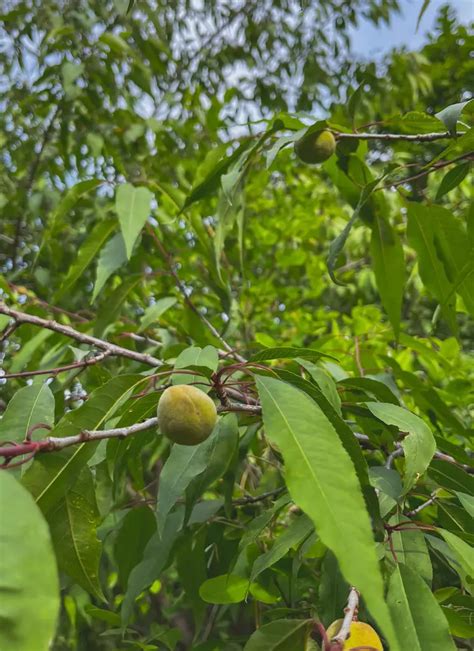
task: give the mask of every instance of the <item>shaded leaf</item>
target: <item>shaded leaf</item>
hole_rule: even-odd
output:
[[[103,248],[99,257],[97,268],[96,279],[92,296],[91,301],[93,303],[111,275],[127,261],[127,257],[124,240],[121,233],[117,233]]]
[[[390,578],[389,589],[387,599],[393,618],[397,623],[397,634],[401,648],[416,651],[455,651],[455,646],[449,632],[449,627],[442,610],[432,593],[430,589],[420,576],[404,564],[399,563]]]
[[[244,651],[297,651],[305,649],[308,638],[313,625],[313,620],[289,619],[281,619],[263,625],[252,634],[244,648]]]

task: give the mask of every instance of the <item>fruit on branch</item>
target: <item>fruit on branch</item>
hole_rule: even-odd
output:
[[[324,130],[311,133],[302,137],[302,138],[295,142],[294,149],[295,153],[304,163],[311,164],[316,164],[321,163],[327,160],[334,154],[336,147],[336,142],[332,133],[328,130]]]
[[[215,404],[209,396],[201,390],[191,385],[176,385],[168,388],[164,391],[160,399],[157,410],[158,424],[160,432],[175,443],[191,446],[196,445],[207,439],[212,432],[217,420],[217,413]]]
[[[353,621],[350,626],[350,632],[349,636],[344,642],[342,647],[343,651],[352,651],[356,649],[372,649],[375,651],[383,651],[382,643],[376,631],[367,623],[359,621]],[[329,641],[337,635],[343,622],[343,619],[338,619],[329,626],[326,632]]]

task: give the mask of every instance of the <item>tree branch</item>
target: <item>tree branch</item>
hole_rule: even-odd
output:
[[[352,139],[368,140],[399,141],[428,142],[456,137],[449,132],[418,134],[383,133],[345,133],[334,131],[333,132],[337,140]],[[461,132],[456,135],[459,136],[464,135],[464,132]]]
[[[59,367],[49,369],[26,371],[11,373],[0,374],[0,379],[9,379],[25,377],[31,377],[41,375],[46,375],[55,376],[63,372],[80,368],[84,368],[98,363],[104,360],[111,353],[108,351],[104,351],[92,357],[87,357],[83,360]]]
[[[4,303],[0,302],[0,313],[12,317],[17,324],[29,323],[38,327],[54,331],[87,345],[93,346],[101,350],[106,351],[109,355],[123,357],[154,367],[162,366],[163,362],[157,358],[145,353],[139,353],[78,331],[69,326],[61,324],[53,320],[49,320],[43,319],[34,315],[23,313],[8,307]]]
[[[357,619],[357,614],[359,602],[359,593],[353,586],[350,591],[343,621],[338,633],[332,639],[333,642],[338,642],[343,644],[350,634],[350,627],[353,621]]]
[[[63,437],[56,437],[50,436],[40,440],[34,441],[28,439],[20,443],[10,442],[0,446],[0,457],[4,458],[4,463],[0,464],[0,468],[7,468],[10,461],[14,458],[26,455],[30,458],[36,454],[59,451],[69,447],[84,443],[114,438],[126,438],[149,429],[158,427],[158,417],[152,417],[144,421],[130,426],[101,430],[84,430],[75,435]],[[255,407],[250,405],[231,404],[225,407],[219,405],[216,410],[220,413],[232,411],[241,412],[256,413]],[[258,499],[252,498],[250,502],[265,499],[266,495],[261,495]]]

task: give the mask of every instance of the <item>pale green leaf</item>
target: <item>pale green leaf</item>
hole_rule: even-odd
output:
[[[0,471],[0,519],[2,531],[0,538],[0,574],[1,578],[0,593],[0,648],[5,651],[49,651],[56,631],[56,623],[60,606],[59,584],[55,560],[48,527],[40,511],[31,496],[8,471]]]
[[[96,275],[96,279],[92,296],[91,301],[93,303],[111,275],[127,261],[127,257],[124,240],[121,233],[117,233],[113,238],[109,240],[102,250],[99,257]]]
[[[474,496],[456,490],[456,494],[461,503],[470,516],[474,518]]]
[[[363,596],[369,610],[380,626],[393,647],[397,648],[393,627],[383,596],[383,585],[377,559],[370,521],[354,467],[335,430],[318,405],[308,396],[292,386],[273,378],[257,377],[257,386],[262,405],[266,437],[279,448],[284,459],[286,484],[293,499],[313,521],[319,538],[335,555],[345,579],[357,587]]]
[[[248,588],[248,581],[246,578],[232,574],[228,575],[222,575],[206,580],[200,587],[199,592],[201,599],[209,603],[220,604],[227,604],[238,603],[244,600],[246,596]]]
[[[116,195],[115,207],[118,215],[126,251],[127,258],[130,259],[134,245],[138,237],[150,214],[150,205],[153,198],[153,193],[145,187],[135,187],[130,184],[124,184],[119,186]]]
[[[38,424],[43,423],[51,427],[54,422],[54,408],[55,404],[54,397],[47,383],[41,381],[22,388],[14,394],[7,407],[0,421],[0,440],[6,440],[20,442],[24,440],[31,427]],[[40,435],[46,436],[49,432],[40,429],[32,438],[36,438]]]
[[[442,121],[446,127],[452,134],[456,134],[456,129],[457,123],[460,117],[463,110],[472,100],[468,100],[463,102],[457,103],[450,105],[441,111],[435,114],[435,117]]]
[[[140,325],[139,332],[145,330],[153,324],[157,322],[164,313],[170,308],[176,304],[177,300],[175,297],[164,297],[159,299],[152,305],[147,308],[141,320]]]
[[[71,289],[83,274],[115,227],[114,220],[101,220],[94,228],[88,237],[81,246],[76,259],[70,266],[65,279],[56,295],[56,299],[63,297],[66,292]]]

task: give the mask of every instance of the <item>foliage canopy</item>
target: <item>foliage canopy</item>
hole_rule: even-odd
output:
[[[2,360],[0,438],[1,587],[0,640],[7,651],[154,649],[210,651],[341,649],[323,638],[325,630],[348,609],[377,630],[386,649],[432,651],[473,647],[473,473],[474,213],[471,202],[474,103],[468,101],[473,79],[472,37],[447,6],[440,10],[435,31],[420,52],[395,51],[378,61],[357,61],[350,51],[350,30],[364,19],[383,24],[399,9],[397,0],[238,2],[9,0],[0,19],[2,108],[0,119],[0,336]],[[211,435],[198,445],[174,445],[157,430],[157,405],[165,387],[195,385],[213,398],[220,416]],[[305,165],[294,153],[295,142],[326,129],[334,134],[337,150],[320,166]]]

